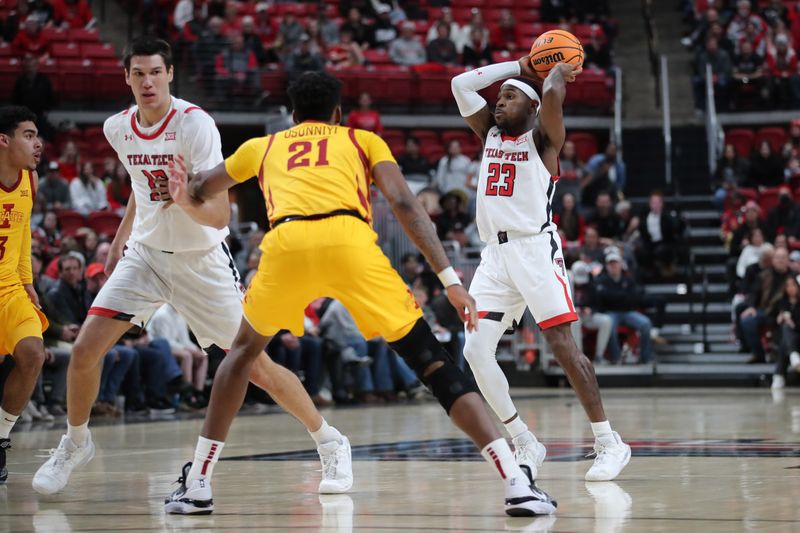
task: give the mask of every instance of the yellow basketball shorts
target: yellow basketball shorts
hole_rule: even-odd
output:
[[[27,293],[22,286],[0,288],[0,355],[13,354],[17,343],[26,337],[36,337],[41,339],[43,331],[47,329],[49,324],[43,313],[35,307],[29,298]]]
[[[262,257],[257,271],[246,292],[243,307],[246,320],[261,335],[270,336],[285,328],[296,335],[302,335],[304,328],[304,311],[308,304],[319,297],[329,297],[337,299],[349,310],[362,334],[368,339],[381,335],[388,341],[399,340],[409,332],[422,313],[414,297],[377,244],[377,235],[367,223],[350,216],[337,216],[326,219],[311,221],[293,221],[282,224],[267,234],[261,245]]]

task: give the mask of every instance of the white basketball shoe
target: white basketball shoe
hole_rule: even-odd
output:
[[[612,432],[612,435],[601,439],[596,439],[594,446],[595,459],[593,465],[588,471],[585,477],[585,481],[610,481],[616,478],[629,461],[631,456],[631,450],[630,446],[624,443],[617,432]]]
[[[32,481],[32,486],[35,491],[44,495],[51,495],[61,491],[65,488],[74,469],[84,465],[91,461],[95,454],[95,447],[90,433],[84,446],[78,446],[67,435],[63,435],[58,448],[49,450],[50,458],[37,470]]]
[[[546,456],[546,447],[540,442],[535,437],[529,430],[527,435],[524,439],[515,439],[513,443],[515,448],[514,456],[516,462],[527,476],[532,484],[538,478],[538,471],[541,467]]]
[[[183,466],[181,475],[177,481],[179,487],[169,496],[165,500],[165,505],[164,509],[167,514],[202,515],[207,515],[212,513],[214,509],[210,480],[203,478],[193,480],[187,484],[186,479],[193,463],[189,462]]]
[[[338,494],[346,492],[352,487],[353,481],[351,447],[347,437],[342,436],[342,442],[333,441],[328,443],[322,444],[317,448],[322,465],[322,479],[319,485],[319,494]]]
[[[557,502],[553,499],[544,491],[536,487],[535,483],[532,483],[522,491],[517,488],[507,485],[506,486],[505,511],[507,515],[515,517],[528,517],[553,514],[556,510],[557,506]]]

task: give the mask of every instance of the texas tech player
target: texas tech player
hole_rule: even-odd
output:
[[[184,208],[171,204],[167,184],[169,164],[180,155],[195,172],[212,168],[223,161],[219,133],[212,118],[200,108],[170,95],[169,84],[173,75],[171,53],[168,43],[151,37],[142,37],[131,44],[124,57],[126,80],[135,97],[136,105],[106,120],[104,133],[131,176],[133,191],[106,266],[110,278],[96,298],[74,346],[68,373],[68,430],[50,459],[35,474],[32,487],[42,494],[51,494],[64,489],[74,468],[90,462],[95,450],[87,424],[98,391],[102,357],[132,325],[143,326],[163,303],[171,303],[185,319],[206,352],[229,349],[240,326],[242,292],[240,278],[224,241],[230,216],[227,194],[219,194],[201,206]],[[251,379],[305,425],[318,445],[323,464],[334,464],[334,468],[324,468],[320,492],[345,492],[352,484],[349,441],[322,419],[296,376],[261,353]],[[211,511],[214,502],[193,502],[187,512]],[[196,460],[202,465],[209,451]]]
[[[565,136],[562,106],[568,82],[573,82],[582,69],[565,64],[556,65],[545,80],[541,99],[527,78],[536,78],[527,56],[517,61],[495,64],[462,74],[452,80],[452,89],[462,117],[485,144],[478,185],[476,219],[481,239],[487,243],[469,291],[477,303],[481,324],[476,331],[466,333],[465,354],[482,392],[513,438],[516,460],[534,480],[547,452],[521,419],[510,397],[508,383],[496,360],[496,348],[501,335],[529,308],[588,414],[595,437],[596,460],[586,475],[588,481],[612,480],[630,460],[630,449],[611,428],[606,418],[592,364],[577,348],[568,324],[577,319],[570,292],[559,238],[552,220],[552,200],[558,178],[558,158]],[[477,91],[505,78],[498,95],[494,114]]]

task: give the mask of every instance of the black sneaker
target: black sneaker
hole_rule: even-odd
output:
[[[193,463],[189,462],[184,465],[182,469],[182,475],[178,478],[177,482],[179,486],[169,497],[165,498],[165,505],[164,509],[167,514],[185,514],[205,515],[213,513],[213,501],[211,488],[209,480],[203,478],[192,481],[188,488],[185,481]]]
[[[5,484],[8,476],[8,471],[6,465],[7,464],[6,457],[6,450],[11,448],[11,442],[9,438],[0,439],[0,485]]]
[[[176,412],[175,408],[170,401],[165,398],[158,398],[150,403],[148,407],[150,414],[157,415],[170,415]]]
[[[512,498],[506,498],[505,503],[505,511],[509,516],[520,517],[526,517],[542,515],[549,515],[554,513],[557,507],[557,502],[546,493],[537,487],[534,482],[530,486],[532,494],[527,496]]]

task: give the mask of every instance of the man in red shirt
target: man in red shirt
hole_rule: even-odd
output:
[[[371,109],[372,100],[370,94],[365,92],[359,96],[359,108],[350,112],[348,116],[348,120],[347,125],[350,127],[370,131],[375,133],[380,137],[383,132],[383,127],[380,119],[380,115],[378,111]]]
[[[40,59],[48,57],[50,44],[46,36],[41,31],[41,24],[38,18],[30,16],[25,22],[24,30],[19,32],[12,43],[12,51],[15,56],[20,57],[24,57],[29,54]]]
[[[71,28],[76,29],[93,27],[96,21],[87,0],[52,0],[55,24],[63,28]]]
[[[789,45],[789,38],[784,34],[780,34],[775,37],[774,46],[767,55],[767,62],[769,73],[772,78],[771,82],[772,88],[772,99],[775,104],[782,107],[790,104],[792,99],[791,77],[797,74],[798,60],[796,53]]]

